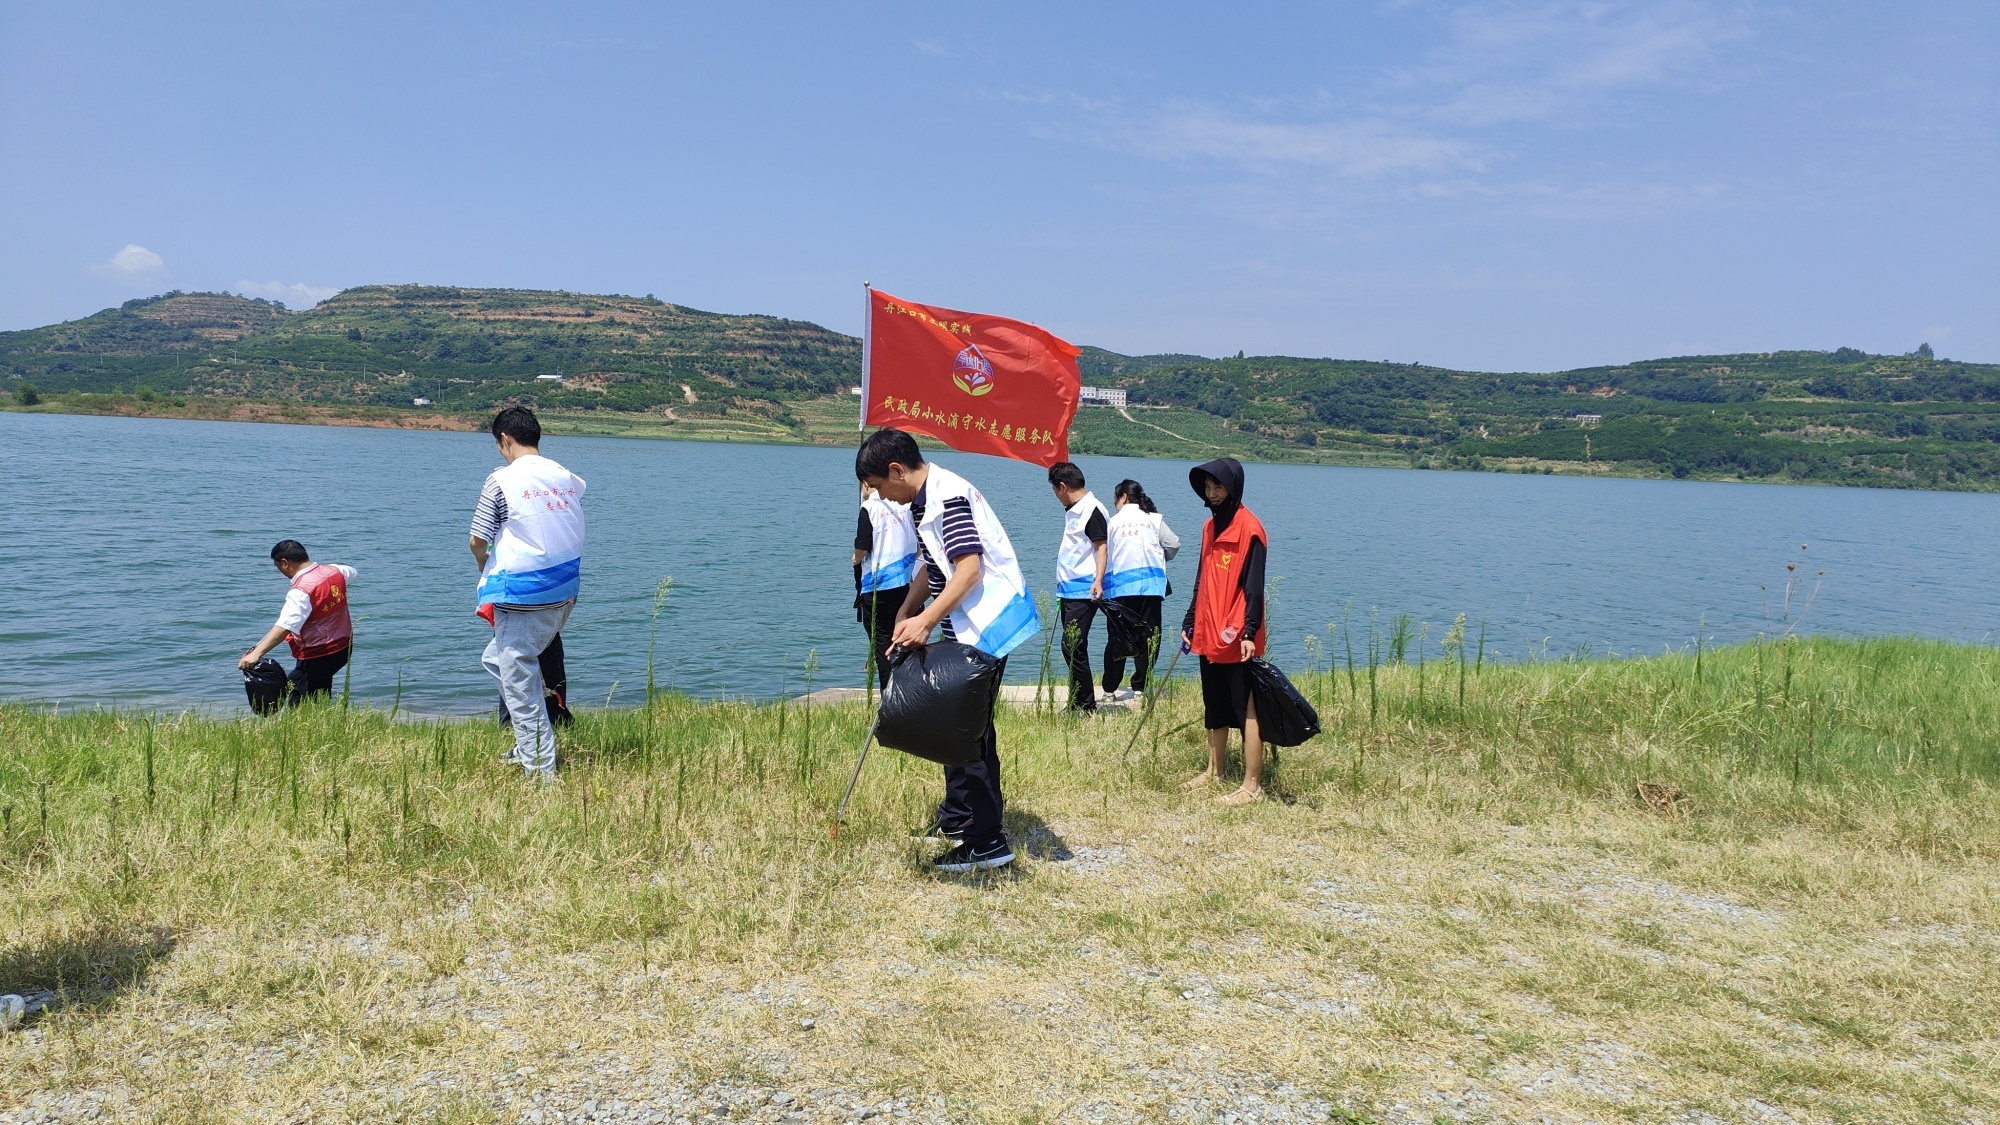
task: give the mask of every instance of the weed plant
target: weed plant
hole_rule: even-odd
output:
[[[1299,685],[1321,705],[1324,735],[1285,754],[1262,806],[1221,812],[1178,787],[1205,760],[1197,695],[1160,683],[1149,748],[1124,754],[1136,717],[1077,723],[1034,707],[1002,707],[998,725],[1019,868],[992,878],[936,879],[906,835],[939,797],[937,767],[890,752],[871,756],[838,840],[827,823],[870,718],[864,706],[702,702],[649,685],[644,708],[582,712],[561,738],[560,781],[537,789],[497,759],[506,738],[489,720],[396,721],[389,712],[317,701],[265,720],[0,706],[1,991],[48,990],[58,1001],[28,1035],[0,1036],[1,1112],[37,1091],[120,1088],[134,1117],[191,1121],[316,1105],[368,1120],[438,1112],[416,1076],[443,1073],[497,1107],[496,1076],[531,1058],[552,1074],[602,1052],[661,1053],[684,1078],[770,1081],[776,1051],[801,1081],[851,1081],[943,1099],[955,1118],[1014,1121],[1076,1090],[1168,1109],[1174,1073],[1289,1082],[1360,1118],[1429,1098],[1440,1073],[1514,1100],[1492,1115],[1664,1119],[1676,1112],[1735,1113],[1752,1096],[1802,1119],[1974,1120],[1999,1111],[2000,910],[1990,892],[2000,865],[2000,652],[1936,641],[1781,636],[1654,657],[1485,665],[1456,619],[1423,686],[1423,631],[1403,616],[1358,644],[1345,625]],[[1580,1081],[1522,1101],[1535,1073],[1570,1074],[1590,1042],[1618,1042],[1646,1095],[1628,1102]],[[813,1038],[743,997],[752,986],[789,989],[824,1013]],[[219,1064],[269,1047],[278,1053],[254,1069]],[[977,1049],[949,1029],[979,1025]]]

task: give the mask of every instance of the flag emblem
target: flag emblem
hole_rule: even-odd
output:
[[[969,344],[956,356],[951,372],[952,380],[959,389],[975,397],[987,394],[994,388],[994,367],[976,344]]]
[[[1067,436],[1080,396],[1079,349],[1031,323],[910,302],[872,288],[867,291],[868,313],[864,353],[862,421],[868,426],[894,426],[937,439],[953,449],[1016,459],[1047,466],[1068,459]]]

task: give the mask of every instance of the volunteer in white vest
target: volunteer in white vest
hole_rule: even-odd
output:
[[[1085,477],[1075,464],[1062,461],[1048,469],[1048,479],[1056,497],[1066,510],[1063,534],[1057,551],[1057,591],[1060,604],[1062,652],[1070,673],[1070,711],[1094,713],[1097,703],[1089,650],[1089,634],[1104,588],[1108,557],[1108,511],[1085,487]]]
[[[885,661],[898,615],[917,571],[919,548],[908,505],[885,501],[879,494],[863,485],[854,544],[855,606],[857,619],[869,636],[870,663],[884,688],[888,679]]]
[[[556,762],[555,732],[545,700],[541,657],[562,630],[578,597],[584,532],[584,481],[538,451],[541,429],[533,411],[512,405],[496,414],[490,429],[507,464],[488,475],[471,525],[470,548],[479,568],[478,613],[493,626],[493,636],[483,655],[483,663],[496,680],[516,737],[509,759],[543,780],[552,779]]]
[[[1137,481],[1122,480],[1114,491],[1116,510],[1109,522],[1108,562],[1103,594],[1110,604],[1106,617],[1108,635],[1102,685],[1109,699],[1130,699],[1145,691],[1159,648],[1163,600],[1171,591],[1164,565],[1177,554],[1181,542]],[[1131,690],[1123,692],[1120,688],[1126,658],[1135,659]]]
[[[941,623],[945,640],[963,643],[999,659],[1003,676],[1006,655],[1040,631],[1040,622],[1007,533],[981,493],[966,480],[943,467],[925,461],[913,437],[897,429],[881,429],[863,440],[856,459],[856,477],[890,503],[909,504],[925,578],[912,582],[891,639],[897,645],[922,646]],[[960,872],[1005,866],[1015,859],[1002,827],[1003,799],[996,730],[989,712],[979,760],[963,767],[945,767],[946,794],[938,809],[934,834],[957,844],[932,862],[939,871]]]

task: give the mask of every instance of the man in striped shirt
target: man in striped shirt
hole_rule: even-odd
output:
[[[924,459],[912,436],[895,429],[882,429],[865,439],[857,456],[856,477],[887,500],[909,504],[912,523],[919,529],[918,546],[927,581],[913,581],[893,632],[894,644],[918,648],[928,643],[933,630],[941,625],[945,641],[960,641],[952,612],[970,601],[986,580],[982,557],[988,550],[968,495],[932,496],[931,487],[940,476]],[[996,728],[989,710],[979,759],[962,766],[945,766],[945,797],[938,808],[933,835],[956,846],[932,862],[937,871],[956,873],[1006,866],[1016,859],[1001,824],[1004,806]],[[932,504],[938,504],[937,533],[945,558],[940,560],[922,532]],[[998,652],[999,678],[1005,679],[1005,648]],[[1010,554],[1011,545],[995,543],[1000,558]],[[982,638],[963,638],[974,647],[982,647]],[[996,517],[991,526],[1004,538]]]
[[[494,628],[481,661],[494,677],[516,737],[509,758],[534,776],[552,779],[556,764],[556,747],[541,661],[571,614],[580,586],[584,529],[582,502],[586,482],[539,453],[540,425],[531,410],[516,405],[499,411],[490,427],[505,463],[486,478],[470,527],[470,550],[480,570],[479,612]]]

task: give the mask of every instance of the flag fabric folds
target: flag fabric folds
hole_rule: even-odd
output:
[[[1048,466],[1068,459],[1067,433],[1079,402],[1081,382],[1076,360],[1079,349],[1038,327],[1017,320],[918,304],[870,289],[864,355],[862,422],[867,425],[890,426],[934,437],[957,450],[1002,456]]]

